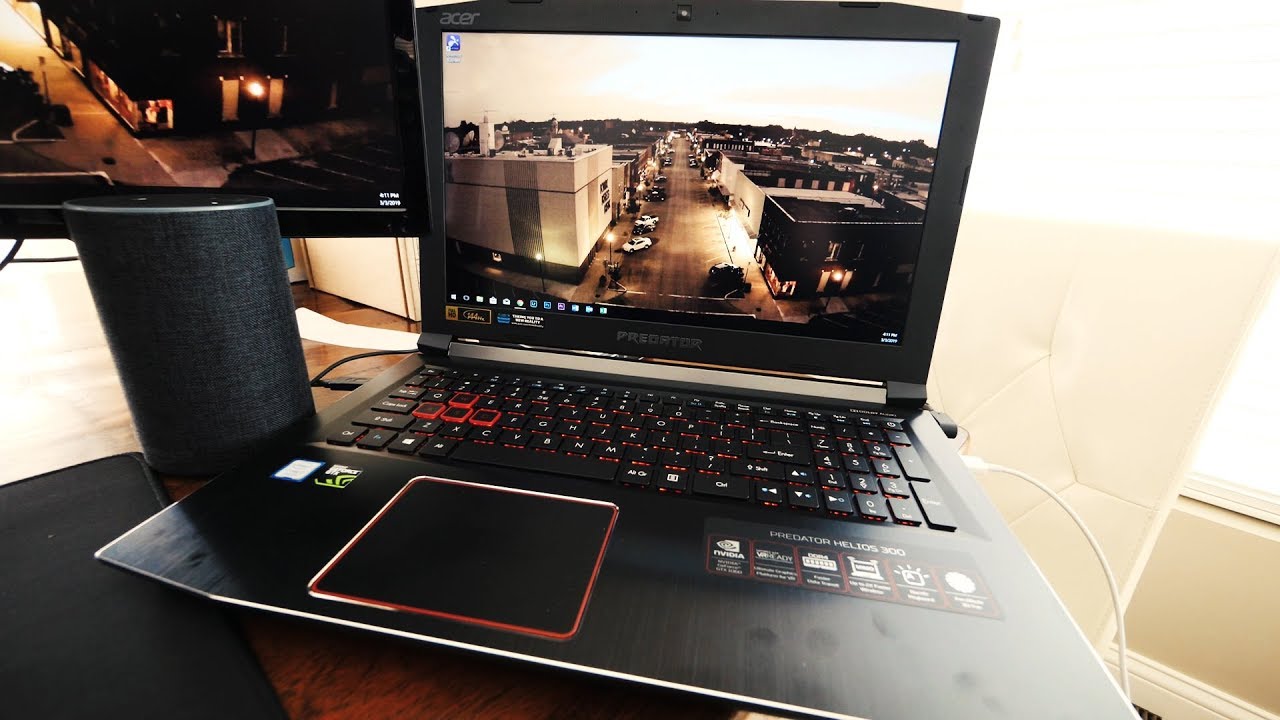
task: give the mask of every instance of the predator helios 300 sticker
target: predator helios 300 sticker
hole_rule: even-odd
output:
[[[892,543],[877,543],[803,531],[714,518],[707,521],[706,544],[706,569],[714,574],[895,603],[992,618],[1002,618],[1002,612],[971,557],[964,553]]]

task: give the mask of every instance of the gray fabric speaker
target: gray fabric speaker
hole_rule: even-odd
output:
[[[80,257],[119,374],[147,462],[160,472],[183,475],[211,475],[229,468],[266,439],[314,411],[274,205],[270,199],[250,196],[160,195],[73,200],[63,205],[65,220]]]

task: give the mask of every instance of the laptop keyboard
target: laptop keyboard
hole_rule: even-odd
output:
[[[680,496],[696,496],[846,519],[954,531],[957,525],[915,450],[901,418],[867,413],[843,413],[735,401],[686,394],[569,383],[553,380],[425,367],[396,390],[350,418],[348,425],[326,438],[330,444],[430,458],[558,474]]]

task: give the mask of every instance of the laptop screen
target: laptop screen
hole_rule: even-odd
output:
[[[529,322],[530,314],[574,314],[894,345],[903,338],[956,46],[954,42],[476,32],[444,32],[440,38],[443,53],[446,271],[449,314],[480,306],[491,309],[498,324]]]

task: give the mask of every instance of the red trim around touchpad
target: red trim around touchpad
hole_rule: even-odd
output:
[[[618,513],[618,506],[605,502],[432,477],[411,479],[320,571],[308,586],[314,597],[421,615],[554,639],[568,639],[578,631]]]

